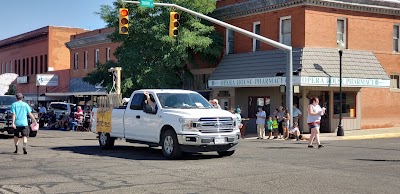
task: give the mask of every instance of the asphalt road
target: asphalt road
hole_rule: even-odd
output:
[[[0,193],[126,193],[239,193],[400,193],[400,139],[382,139],[358,141],[334,141],[324,142],[327,147],[319,149],[307,148],[307,142],[275,140],[243,140],[235,155],[228,157],[220,157],[215,153],[209,153],[190,155],[181,160],[171,161],[163,159],[160,148],[149,148],[144,145],[130,144],[118,139],[113,150],[101,150],[98,146],[98,141],[95,134],[83,132],[40,131],[38,137],[29,139],[28,146],[28,155],[23,155],[21,149],[19,154],[13,154],[14,146],[11,138],[0,136]]]

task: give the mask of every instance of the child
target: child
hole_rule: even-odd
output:
[[[292,134],[293,134],[297,141],[300,141],[299,136],[300,138],[300,132],[298,127],[298,123],[296,122],[293,123],[293,128],[290,129],[289,133]]]
[[[272,117],[269,117],[269,119],[267,123],[268,135],[269,136],[268,139],[270,139],[272,135],[273,127],[273,122]]]
[[[272,122],[273,123],[272,125],[274,133],[274,139],[277,139],[278,138],[279,126],[277,119],[277,116],[274,116],[274,118]]]

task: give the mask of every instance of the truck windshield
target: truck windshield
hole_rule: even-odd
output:
[[[161,104],[162,108],[170,108],[187,109],[212,108],[208,101],[202,96],[200,94],[196,93],[157,93],[157,96]]]
[[[0,96],[0,105],[7,106],[9,106],[13,103],[17,101],[16,98],[17,97],[11,96]]]

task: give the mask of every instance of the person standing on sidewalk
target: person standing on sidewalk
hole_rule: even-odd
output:
[[[264,139],[265,133],[265,125],[266,113],[267,112],[263,111],[262,107],[260,107],[259,106],[258,111],[256,115],[257,119],[256,122],[257,126],[258,138],[256,139]]]
[[[315,137],[318,145],[318,148],[321,148],[325,146],[320,143],[319,135],[320,123],[321,116],[324,115],[325,111],[325,108],[321,108],[319,104],[319,100],[317,97],[313,97],[311,100],[312,103],[309,106],[307,110],[308,111],[307,122],[311,130],[311,134],[308,147],[310,148],[314,148],[312,144]]]
[[[17,102],[15,102],[11,105],[12,121],[12,126],[14,129],[14,141],[15,147],[16,149],[14,153],[18,153],[18,146],[20,133],[23,138],[23,150],[24,154],[27,154],[26,147],[27,141],[27,137],[28,139],[30,128],[29,130],[27,115],[29,115],[32,120],[33,123],[37,125],[37,122],[35,118],[31,112],[32,112],[31,107],[26,103],[22,101],[23,97],[24,96],[20,93],[16,93]]]

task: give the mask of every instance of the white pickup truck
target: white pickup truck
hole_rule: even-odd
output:
[[[237,125],[237,120],[235,115],[227,111],[213,108],[206,99],[196,92],[185,90],[159,89],[157,90],[150,89],[149,90],[140,90],[133,92],[126,107],[122,107],[106,111],[93,108],[93,114],[92,131],[99,134],[99,143],[101,148],[111,148],[114,144],[115,139],[122,138],[129,142],[146,144],[152,147],[156,147],[161,146],[164,156],[169,159],[175,159],[180,157],[183,152],[202,152],[217,151],[220,156],[229,156],[234,153],[240,138],[240,132]],[[156,103],[151,107],[146,101],[145,91],[149,93],[151,100]]]

